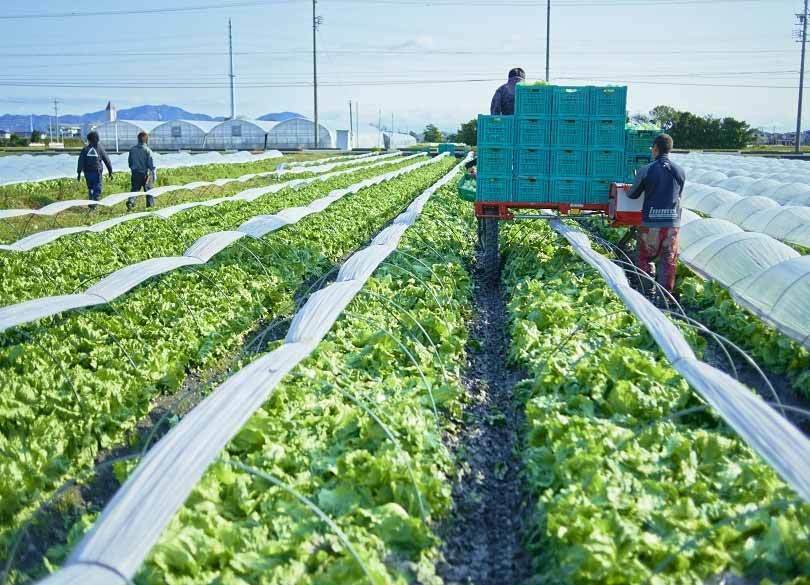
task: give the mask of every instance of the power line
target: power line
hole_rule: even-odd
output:
[[[203,11],[274,5],[275,4],[303,4],[307,0],[243,0],[243,1],[173,7],[148,8],[117,10],[45,12],[0,15],[0,20],[56,19],[107,16],[141,15]],[[334,4],[343,3],[358,4],[432,7],[455,6],[483,6],[538,7],[547,5],[545,0],[508,0],[501,2],[490,0],[333,0]],[[645,7],[683,5],[699,5],[771,3],[780,0],[645,0],[641,1],[627,0],[558,0],[557,7],[597,7],[630,6]]]

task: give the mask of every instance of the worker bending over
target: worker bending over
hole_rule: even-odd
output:
[[[112,165],[109,157],[99,141],[99,134],[95,131],[90,131],[87,135],[88,144],[81,150],[78,160],[77,169],[77,181],[80,181],[82,173],[84,173],[87,186],[89,199],[92,201],[99,201],[103,190],[103,164],[107,167],[110,179],[112,179]],[[95,209],[97,205],[90,205],[90,209]]]
[[[648,274],[652,275],[655,261],[655,277],[658,283],[670,292],[674,291],[679,250],[679,231],[681,215],[680,201],[686,178],[684,170],[669,160],[669,155],[673,147],[673,140],[668,134],[661,134],[655,138],[652,148],[654,161],[638,171],[633,185],[627,195],[634,200],[645,194],[642,222],[638,235],[638,251],[637,266]]]
[[[490,111],[491,115],[514,115],[515,109],[516,84],[525,80],[526,75],[524,70],[518,67],[510,70],[508,76],[508,81],[497,89],[493,97],[491,103]]]
[[[131,171],[131,192],[136,193],[142,189],[147,192],[146,199],[146,206],[151,208],[154,204],[154,197],[148,193],[155,178],[155,167],[151,150],[148,146],[148,134],[144,131],[140,131],[137,137],[138,143],[130,149],[128,157],[128,164]],[[127,209],[132,210],[135,205],[135,197],[130,197],[127,202]]]

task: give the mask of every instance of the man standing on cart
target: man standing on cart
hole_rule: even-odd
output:
[[[668,134],[661,134],[655,138],[652,148],[654,162],[638,170],[633,186],[628,191],[628,197],[635,200],[645,194],[642,212],[642,223],[638,233],[638,253],[637,266],[649,275],[655,274],[656,281],[669,292],[674,291],[679,250],[679,233],[681,214],[680,201],[686,178],[684,170],[669,159],[669,155],[673,147],[673,140]]]

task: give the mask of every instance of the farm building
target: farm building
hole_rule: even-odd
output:
[[[162,123],[151,132],[149,143],[152,148],[160,150],[200,150],[205,148],[207,136],[220,122],[183,120],[176,120]]]
[[[94,128],[98,132],[100,141],[103,146],[110,151],[122,150],[126,150],[137,144],[137,136],[139,132],[145,131],[151,134],[152,130],[164,123],[163,122],[153,121],[116,120],[102,123]]]

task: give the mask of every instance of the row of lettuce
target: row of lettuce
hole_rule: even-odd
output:
[[[234,163],[219,163],[159,170],[157,186],[184,184],[195,181],[210,181],[222,178],[234,178],[247,174],[265,172],[275,170],[278,165],[333,157],[334,153],[298,153],[276,158],[271,158],[248,162]],[[59,200],[86,198],[87,192],[83,181],[79,182],[70,178],[62,178],[0,186],[0,208],[25,207],[40,207]],[[105,185],[109,193],[126,192],[130,187],[130,173],[116,170],[111,180],[106,177]]]
[[[99,206],[92,210],[84,207],[67,209],[56,216],[23,216],[4,220],[0,225],[0,242],[11,243],[27,235],[56,227],[68,227],[92,224],[121,215],[127,212],[124,202],[110,207]],[[166,170],[160,174],[158,185],[187,185],[202,181],[211,182],[219,179],[236,178],[244,175],[274,171],[281,165],[289,166],[302,160],[312,160],[310,155],[291,155],[286,157],[246,163],[215,164]],[[87,193],[84,181],[61,179],[53,182],[27,183],[23,186],[0,187],[0,208],[38,208],[57,200],[86,199]],[[182,203],[194,202],[233,195],[244,190],[298,178],[313,177],[313,172],[302,170],[303,172],[259,177],[243,182],[228,183],[222,186],[212,185],[198,186],[192,189],[179,189],[154,198],[154,210]],[[130,191],[129,174],[117,173],[112,180],[105,182],[103,196]],[[146,199],[142,196],[135,200],[135,211],[144,211]],[[11,194],[3,195],[3,190],[19,189],[25,194],[30,193],[30,197]],[[320,154],[319,158],[330,158]]]
[[[714,416],[669,365],[646,332],[599,277],[546,224],[531,225],[528,237],[512,229],[506,230],[504,282],[508,292],[512,339],[510,361],[529,375],[516,392],[525,405],[526,429],[523,456],[529,492],[535,500],[532,535],[528,542],[540,583],[702,583],[728,572],[780,582],[810,583],[810,506],[803,504],[778,476]],[[701,340],[687,331],[698,348]]]
[[[103,308],[71,313],[0,334],[0,434],[0,543],[5,551],[38,506],[67,478],[84,477],[100,454],[137,436],[137,423],[157,402],[183,388],[203,386],[209,373],[222,372],[243,356],[238,352],[246,336],[260,324],[285,318],[294,312],[297,299],[313,281],[370,238],[417,195],[448,171],[453,161],[444,160],[339,200],[325,211],[260,239],[229,248],[201,268],[176,271],[143,285]],[[240,223],[245,217],[307,202],[369,176],[366,170],[294,191],[285,190],[247,205],[236,203],[210,209],[202,208],[178,215],[175,223],[151,222],[134,231],[128,223],[106,232],[123,254],[97,257],[68,238],[54,244],[53,255],[71,260],[53,277],[78,280],[95,271],[109,271],[117,262],[128,264],[138,258],[181,250],[202,233]],[[44,278],[38,296],[57,289]],[[59,246],[74,246],[68,253]]]

